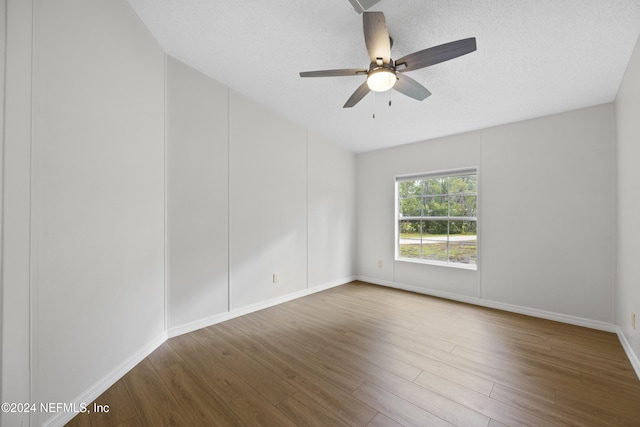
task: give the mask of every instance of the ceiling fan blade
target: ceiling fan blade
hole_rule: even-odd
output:
[[[363,97],[367,95],[370,91],[366,81],[361,85],[360,85],[347,101],[342,108],[350,108],[356,105]]]
[[[368,9],[377,3],[382,0],[349,0],[354,10],[355,11],[359,14]]]
[[[300,72],[300,77],[321,77],[344,76],[351,76],[367,74],[368,70],[366,69],[336,69],[334,70],[324,70],[316,71]]]
[[[393,87],[397,91],[405,95],[415,99],[421,101],[425,99],[432,94],[423,86],[415,80],[405,75],[397,75],[398,79]]]
[[[391,47],[389,35],[387,30],[385,18],[383,12],[363,12],[363,26],[365,42],[371,62],[376,62],[376,59],[381,58],[384,64],[390,63],[390,51]]]
[[[468,38],[421,50],[405,56],[395,61],[398,72],[405,72],[422,68],[437,64],[472,52],[476,50],[476,38]],[[401,65],[407,65],[403,69]]]

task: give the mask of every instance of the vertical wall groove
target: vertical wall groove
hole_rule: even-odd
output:
[[[227,88],[226,92],[227,100],[227,136],[226,140],[227,144],[227,310],[229,313],[232,309],[231,282],[231,203],[231,122],[230,118],[231,116],[231,95],[230,88]]]
[[[164,183],[164,300],[164,331],[168,333],[170,322],[170,295],[169,291],[170,281],[170,272],[168,238],[169,229],[168,206],[168,161],[167,157],[168,151],[168,124],[167,91],[168,79],[167,54],[163,52],[164,60],[164,130]]]
[[[0,385],[3,402],[29,402],[33,395],[31,372],[33,363],[32,333],[31,252],[31,165],[33,42],[33,1],[2,0],[4,32],[3,72],[2,187],[2,283],[1,287],[2,339],[0,363],[2,363]],[[30,414],[1,413],[0,424],[15,425],[25,425],[30,423]]]
[[[7,27],[6,16],[7,18],[7,9],[6,0],[0,0],[0,15],[1,34],[2,38],[0,41],[0,57],[2,61],[0,68],[0,84],[1,96],[2,100],[0,106],[1,109],[0,114],[0,169],[0,308],[3,307],[4,299],[4,233],[3,229],[4,221],[4,191],[5,171],[6,169],[4,161],[5,157],[5,121],[6,99],[5,95],[6,91],[6,49]],[[2,315],[0,315],[0,349],[2,349],[3,337],[3,330],[4,320]],[[3,359],[3,352],[0,350],[0,371],[2,373]],[[4,402],[2,384],[0,381],[0,402]]]
[[[31,402],[39,402],[38,388],[39,382],[39,368],[38,363],[39,359],[38,342],[35,338],[36,329],[38,324],[38,284],[34,282],[33,247],[33,155],[33,125],[34,85],[33,87],[34,65],[35,35],[35,0],[31,0],[31,40],[30,53],[31,55],[29,76],[30,84],[29,139],[29,158],[30,162],[29,169],[29,324],[30,380],[31,381],[30,390]],[[30,419],[32,425],[34,420]],[[40,418],[36,415],[36,419]]]

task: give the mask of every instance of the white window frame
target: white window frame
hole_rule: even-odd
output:
[[[471,270],[477,270],[480,258],[479,251],[480,228],[479,217],[479,175],[477,166],[463,168],[451,169],[395,176],[395,214],[394,218],[395,240],[395,260],[405,262],[434,265]],[[470,264],[451,261],[431,260],[429,259],[400,257],[400,221],[408,219],[424,220],[426,219],[435,221],[439,220],[446,221],[469,221],[471,220],[476,222],[476,264]],[[400,217],[399,207],[400,208],[398,187],[400,182],[415,180],[422,180],[464,175],[476,175],[476,217],[440,216]]]

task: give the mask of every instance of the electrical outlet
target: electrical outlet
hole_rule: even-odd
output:
[[[275,273],[273,275],[273,283],[277,283],[278,281],[278,275],[279,274]]]
[[[378,268],[382,268],[382,260],[378,260]]]

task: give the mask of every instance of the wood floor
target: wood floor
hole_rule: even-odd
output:
[[[109,413],[80,414],[70,422],[70,426],[390,426],[459,426],[463,427],[538,426],[640,426],[640,383],[615,334],[608,333],[454,302],[358,282],[354,282],[168,340],[94,402],[109,407]]]

